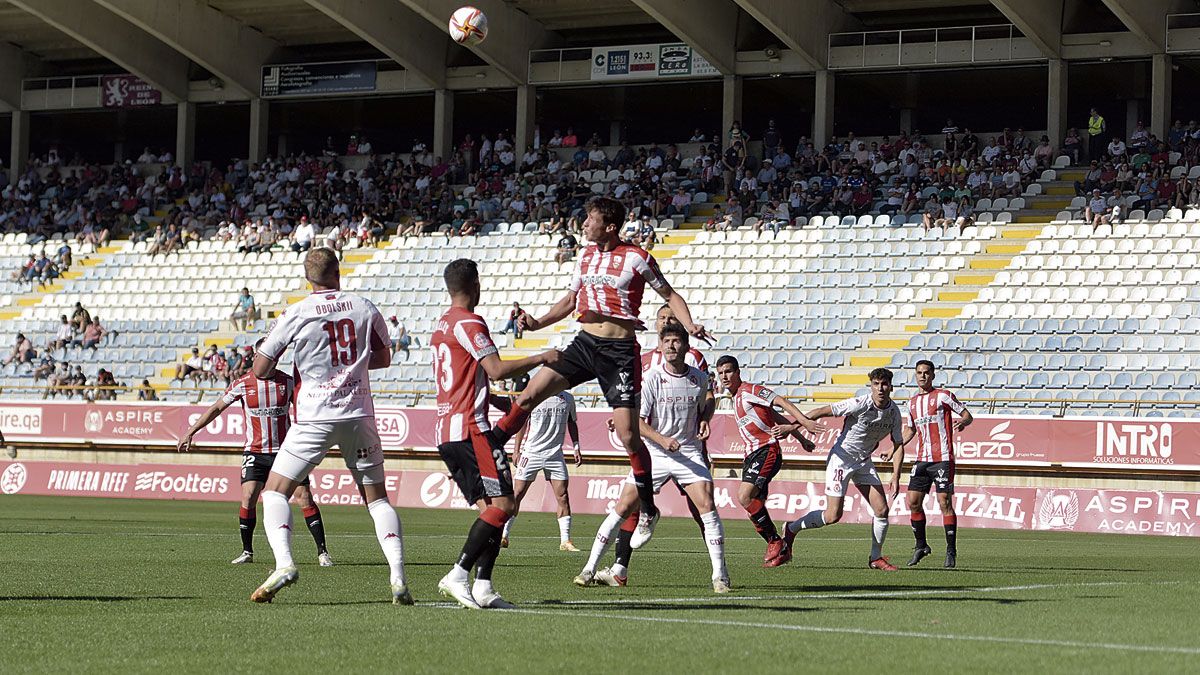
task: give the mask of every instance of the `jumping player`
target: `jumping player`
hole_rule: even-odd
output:
[[[803,429],[815,434],[825,431],[824,426],[805,416],[793,403],[766,387],[745,382],[740,378],[740,365],[735,357],[726,354],[717,361],[717,376],[722,387],[732,395],[735,420],[745,447],[742,477],[738,492],[738,502],[746,511],[757,532],[767,543],[763,567],[775,567],[789,562],[792,557],[790,544],[780,536],[765,505],[771,481],[779,471],[783,462],[781,439],[792,435],[810,452],[814,446],[813,442],[799,433]],[[776,404],[795,420],[791,423],[774,410]]]
[[[620,239],[619,230],[625,218],[625,208],[617,199],[596,196],[586,204],[587,217],[583,225],[584,234],[591,243],[582,253],[567,293],[540,319],[525,313],[519,320],[524,330],[535,331],[558,322],[575,310],[583,329],[563,352],[561,360],[537,373],[493,431],[494,442],[501,448],[524,424],[531,410],[551,395],[596,378],[613,412],[616,434],[629,455],[646,529],[652,534],[659,517],[654,498],[649,454],[639,434],[638,415],[641,375],[636,331],[644,326],[638,317],[646,284],[666,300],[685,329],[693,336],[705,339],[710,337],[702,325],[694,323],[685,299],[667,283],[653,257],[643,249]],[[632,503],[620,516],[627,517],[635,510]],[[612,532],[600,533],[609,538]]]
[[[493,568],[501,547],[502,528],[516,510],[511,472],[502,446],[492,446],[489,437],[488,403],[504,408],[504,400],[490,395],[487,381],[510,379],[540,365],[554,365],[560,354],[554,349],[521,360],[501,361],[485,321],[473,311],[479,301],[481,292],[477,265],[472,259],[458,259],[446,265],[443,277],[452,305],[437,323],[431,341],[434,377],[437,391],[438,419],[435,432],[440,456],[467,501],[476,505],[479,510],[457,562],[438,584],[439,591],[470,609],[514,607],[495,591],[491,579]],[[474,567],[476,574],[474,585],[469,584],[469,574]]]
[[[947,545],[944,568],[956,567],[956,515],[953,504],[954,482],[954,449],[953,432],[961,432],[973,422],[973,417],[963,404],[949,391],[934,386],[935,368],[931,361],[919,360],[915,368],[915,377],[920,393],[909,399],[909,420],[902,437],[906,445],[915,435],[918,439],[915,463],[908,483],[906,500],[911,513],[911,524],[915,539],[914,553],[907,566],[915,566],[925,557],[933,553],[926,540],[926,519],[923,507],[923,499],[934,485],[942,515]],[[897,466],[903,461],[904,450],[901,446]],[[961,417],[952,423],[952,413],[956,413]]]
[[[786,536],[790,548],[799,530],[818,528],[838,522],[843,514],[843,504],[847,486],[852,480],[869,503],[873,512],[872,541],[868,564],[870,568],[891,571],[898,570],[881,552],[888,528],[889,498],[885,495],[871,456],[883,439],[891,436],[894,448],[882,458],[893,461],[893,474],[889,487],[893,498],[899,491],[899,460],[902,456],[902,417],[899,408],[891,398],[893,373],[885,368],[876,368],[868,374],[872,393],[818,408],[807,414],[814,419],[832,416],[844,417],[843,428],[827,459],[826,478],[827,508],[823,511],[814,510],[787,525]]]
[[[724,529],[714,505],[712,476],[700,445],[709,435],[709,423],[713,410],[713,397],[706,373],[686,363],[689,335],[679,324],[669,323],[659,331],[660,346],[664,359],[662,365],[647,372],[640,406],[640,431],[651,453],[653,487],[657,493],[667,481],[673,480],[682,487],[701,512],[705,540],[712,566],[712,586],[715,593],[728,593],[730,589],[729,577],[724,557]],[[601,535],[621,520],[618,511],[608,515],[593,545],[587,565],[575,580],[576,585],[591,586],[600,583],[612,586],[626,586],[632,550],[629,531],[622,530],[617,538],[616,561],[613,567],[595,571],[609,544],[609,539]],[[620,500],[629,506],[637,502],[637,492],[630,476],[625,483]]]
[[[280,590],[296,582],[299,577],[291,553],[292,514],[287,500],[333,446],[338,446],[365,502],[389,568],[392,599],[397,605],[414,603],[405,579],[403,537],[399,517],[387,498],[383,465],[383,453],[376,426],[368,371],[388,367],[392,358],[385,319],[373,304],[362,297],[340,290],[340,271],[336,253],[327,247],[308,250],[304,259],[305,276],[314,292],[285,311],[272,327],[255,358],[252,373],[261,380],[269,378],[281,356],[291,346],[298,387],[296,395],[296,422],[285,438],[267,480],[262,496],[265,530],[275,558],[275,570],[250,598],[256,602],[270,602]]]
[[[253,535],[256,525],[256,504],[283,440],[291,424],[290,412],[294,405],[294,379],[279,370],[273,370],[269,378],[260,379],[250,372],[235,381],[223,395],[201,415],[179,442],[176,450],[184,452],[190,451],[195,434],[212,422],[227,408],[240,400],[246,433],[241,472],[242,495],[239,516],[242,552],[231,564],[253,563]],[[333,566],[333,561],[327,550],[325,533],[319,509],[312,496],[308,477],[295,490],[295,497],[302,510],[306,524],[316,543],[319,564],[323,567]],[[255,345],[256,350],[262,345],[262,338]]]
[[[521,502],[539,473],[543,473],[550,484],[557,501],[557,518],[560,534],[559,551],[578,552],[571,539],[571,510],[568,491],[569,477],[563,450],[563,439],[569,434],[572,442],[574,466],[581,466],[583,461],[579,443],[580,438],[574,397],[566,390],[546,399],[531,412],[528,424],[516,435],[513,459],[516,510],[504,526],[501,541],[501,548],[508,548],[511,529],[517,517]]]

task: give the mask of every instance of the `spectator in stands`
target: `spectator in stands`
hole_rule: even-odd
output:
[[[579,145],[578,138],[572,128],[568,127],[566,133],[561,140],[561,147],[568,148],[576,147]]]
[[[521,338],[522,334],[522,330],[518,318],[527,312],[519,306],[519,303],[514,302],[507,322],[503,330],[500,331],[501,334],[505,334],[511,331],[517,339]]]
[[[204,360],[201,355],[198,347],[193,347],[190,354],[184,361],[177,365],[176,372],[172,381],[176,380],[183,381],[187,378],[191,378],[194,380],[203,375]]]
[[[79,393],[81,398],[85,398],[85,388],[87,384],[87,377],[83,372],[81,366],[76,365],[67,379],[65,393],[68,398],[73,397],[75,393]]]
[[[1108,222],[1109,208],[1106,200],[1102,195],[1100,189],[1094,189],[1091,198],[1085,207],[1084,219],[1086,223],[1091,223],[1095,229],[1100,225]]]
[[[53,261],[60,271],[64,272],[69,270],[73,263],[73,254],[71,246],[64,241],[60,246],[56,252]]]
[[[91,322],[92,318],[89,311],[83,307],[80,301],[76,301],[71,317],[71,323],[75,333],[82,333]]]
[[[1151,149],[1151,137],[1143,122],[1139,120],[1136,125],[1135,129],[1130,135],[1128,146],[1130,150],[1135,151],[1147,150]]]
[[[578,240],[570,230],[565,230],[558,243],[555,255],[555,262],[561,265],[567,262],[574,260],[579,248]]]
[[[1077,196],[1084,196],[1089,194],[1094,190],[1100,187],[1101,181],[1102,168],[1097,160],[1092,160],[1086,173],[1083,182],[1075,181],[1075,188]]]
[[[254,352],[252,346],[247,345],[239,352],[235,351],[234,356],[230,363],[230,376],[231,380],[236,380],[241,378],[251,370],[253,361]]]
[[[69,397],[71,391],[67,388],[70,384],[72,375],[72,370],[70,364],[65,361],[59,361],[55,366],[54,370],[47,378],[47,384],[46,388],[43,392],[43,399],[50,397],[54,397],[60,393]]]
[[[313,226],[309,221],[308,216],[301,216],[299,224],[291,234],[290,239],[290,249],[297,254],[301,254],[306,252],[312,247],[316,234]]]
[[[82,333],[76,339],[72,341],[72,346],[77,346],[83,349],[98,349],[99,344],[105,333],[103,328],[100,323],[98,318],[93,318],[91,322],[87,325]]]
[[[100,368],[97,375],[94,392],[91,400],[116,400],[118,391],[116,387],[120,386],[110,370]]]
[[[210,353],[206,359],[206,371],[209,375],[211,382],[221,384],[227,388],[230,384],[230,373],[228,361],[223,350],[217,349],[215,344],[210,347]]]
[[[147,255],[151,258],[160,253],[165,253],[167,238],[167,234],[161,224],[157,224],[154,233],[149,239],[150,243],[146,251]]]
[[[409,360],[412,337],[408,331],[404,323],[400,322],[396,316],[391,316],[388,320],[390,324],[388,328],[389,339],[391,343],[392,353],[394,355],[399,352],[403,352],[405,361]]]
[[[14,271],[10,277],[13,282],[20,282],[31,283],[35,275],[34,268],[36,261],[36,255],[31,253],[25,261]]]
[[[1123,140],[1117,136],[1113,136],[1107,147],[1107,154],[1110,159],[1118,163],[1127,159],[1126,155],[1127,147]]]
[[[234,329],[240,332],[244,332],[248,329],[251,322],[257,321],[258,317],[258,310],[253,297],[250,293],[248,287],[243,287],[234,307],[233,311],[229,317]]]
[[[155,388],[151,385],[147,379],[143,379],[142,383],[138,389],[138,401],[159,401]]]
[[[51,375],[55,372],[57,362],[51,353],[51,349],[45,349],[41,354],[38,364],[34,369],[32,374],[35,383],[44,378],[48,380]]]
[[[5,366],[15,363],[17,365],[32,363],[37,354],[32,342],[22,333],[18,333],[14,341],[14,344],[9,356],[1,363]]]
[[[374,218],[364,209],[361,213],[361,219],[359,225],[360,232],[365,232],[366,236],[360,240],[366,245],[377,247],[383,242],[383,238],[386,232],[386,228],[384,224]]]

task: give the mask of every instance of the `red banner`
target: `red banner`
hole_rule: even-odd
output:
[[[970,528],[1031,529],[1185,536],[1200,536],[1200,496],[1195,493],[959,486],[954,498],[960,525]],[[70,462],[4,462],[0,462],[0,494],[18,494],[235,501],[240,497],[238,466],[220,466],[137,464],[129,465]],[[387,488],[394,504],[401,507],[451,509],[471,508],[447,474],[427,471],[388,471]],[[790,520],[826,505],[822,484],[804,481],[774,481],[767,506],[776,520]],[[579,476],[570,481],[569,496],[574,513],[601,514],[611,509],[621,492],[622,478]],[[319,504],[363,504],[348,470],[318,468],[312,475],[314,495]],[[746,516],[735,500],[738,481],[731,479],[715,480],[715,501],[723,519],[740,519]],[[556,501],[546,481],[536,481],[522,503],[522,510],[529,512],[555,512]],[[844,522],[869,523],[872,518],[867,500],[853,493],[846,496]],[[658,501],[666,517],[688,517],[687,507],[675,488],[667,488]],[[908,511],[901,497],[892,506],[892,522],[906,522]],[[938,512],[932,494],[924,505],[929,513]]]
[[[162,94],[150,84],[133,75],[107,75],[100,78],[102,106],[106,108],[120,108],[150,106],[161,104]]]
[[[977,415],[976,422],[955,437],[957,462],[963,465],[1045,466],[1051,464],[1113,468],[1200,470],[1200,420],[1149,418],[1050,417]],[[206,407],[150,403],[6,402],[0,405],[0,432],[13,441],[111,444],[172,445],[203,412]],[[411,449],[433,452],[436,409],[378,406],[375,418],[385,450]],[[608,410],[580,410],[581,446],[586,456],[616,456],[625,454],[615,436],[607,431]],[[237,447],[244,442],[244,419],[238,407],[232,407],[196,436],[199,445]],[[744,447],[728,412],[719,412],[713,420],[709,449],[714,458],[742,458]],[[836,440],[841,424],[837,419],[824,420],[831,429],[816,438],[817,451],[807,454],[790,438],[784,443],[785,455],[791,460],[821,462]]]

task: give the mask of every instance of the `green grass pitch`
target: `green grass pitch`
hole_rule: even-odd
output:
[[[294,541],[302,579],[270,605],[253,605],[247,597],[269,572],[272,558],[259,526],[254,565],[232,566],[227,562],[239,552],[235,504],[4,496],[0,501],[0,665],[6,672],[736,672],[1123,672],[1194,672],[1200,656],[1195,540],[1180,538],[961,530],[959,570],[941,569],[941,529],[929,528],[935,554],[916,569],[903,568],[913,541],[905,523],[893,523],[886,550],[902,570],[892,574],[865,568],[869,534],[864,526],[833,526],[797,537],[797,558],[784,568],[761,569],[763,546],[746,520],[725,523],[734,595],[712,595],[708,560],[694,522],[665,519],[652,542],[633,556],[630,587],[581,589],[570,584],[586,555],[560,553],[552,515],[524,514],[497,566],[496,585],[519,610],[474,612],[450,607],[436,592],[436,583],[457,554],[473,513],[425,510],[403,510],[409,578],[418,606],[391,606],[385,566],[366,512],[353,506],[323,508],[335,568],[318,568],[311,540],[299,519]],[[580,549],[589,548],[599,517],[575,517],[574,538]]]

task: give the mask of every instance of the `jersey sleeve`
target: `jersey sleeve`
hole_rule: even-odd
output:
[[[869,402],[869,396],[864,396],[860,397],[847,399],[832,404],[831,409],[833,416],[842,417],[864,411]]]
[[[939,403],[948,408],[955,413],[961,415],[966,409],[965,405],[962,404],[953,393],[944,390],[939,396]]]
[[[228,406],[233,404],[242,399],[246,395],[245,379],[240,379],[236,381],[222,394],[221,399],[224,404]]]
[[[903,443],[903,426],[902,415],[899,406],[893,406],[893,421],[891,431],[891,437],[895,445],[899,445]]]
[[[568,421],[577,422],[577,409],[574,396],[569,392],[564,391],[563,393],[566,404]]]
[[[709,369],[708,363],[702,353],[698,350],[692,349],[695,356],[696,364],[697,368],[706,374],[708,373]]]
[[[771,407],[778,395],[770,388],[760,385],[753,385],[743,390],[742,394],[744,402],[767,407]]]
[[[297,312],[285,310],[272,326],[258,352],[277,362],[294,339],[294,330],[293,326]]]
[[[644,379],[642,388],[639,414],[641,418],[649,422],[653,422],[653,412],[655,408],[656,397],[655,374],[653,372]]]
[[[481,360],[486,357],[498,353],[498,349],[491,338],[489,330],[483,320],[478,318],[460,320],[454,325],[453,334],[460,346],[477,361]]]
[[[567,288],[571,292],[576,293],[581,289],[582,285],[583,267],[584,261],[590,257],[588,252],[586,251],[580,255],[576,259],[572,276]]]
[[[634,264],[634,271],[642,276],[651,287],[657,290],[661,289],[667,286],[666,280],[653,256],[647,252],[643,252],[640,256],[639,254]]]
[[[387,324],[382,314],[374,304],[369,301],[366,301],[369,312],[370,331],[369,346],[371,350],[376,352],[390,349],[390,341]]]

